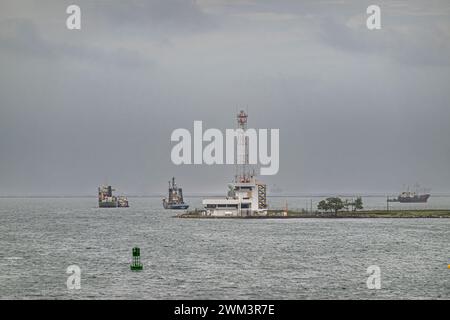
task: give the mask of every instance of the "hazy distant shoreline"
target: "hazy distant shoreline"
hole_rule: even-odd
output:
[[[397,194],[393,192],[393,193],[380,194],[376,193],[356,193],[352,194],[348,193],[334,193],[312,194],[270,194],[266,196],[269,198],[320,198],[333,196],[342,197],[366,197],[368,198],[379,197],[396,196]],[[59,198],[98,198],[97,194],[92,195],[0,195],[0,199],[3,198],[42,198],[46,199]],[[220,197],[224,197],[224,193],[211,193],[209,194],[185,194],[184,196],[187,198]],[[126,196],[132,198],[162,198],[166,197],[166,194],[136,195],[124,193],[122,194]],[[431,197],[450,197],[450,193],[433,193]]]

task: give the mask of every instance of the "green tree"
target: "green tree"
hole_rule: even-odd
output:
[[[343,202],[343,205],[346,211],[349,211],[349,207],[352,207],[353,208],[354,203],[351,201],[347,199],[346,198]]]
[[[363,208],[363,204],[362,199],[363,198],[359,197],[355,200],[354,205],[353,211],[360,210],[364,209]]]
[[[325,200],[321,200],[318,204],[317,206],[318,210],[326,211],[330,210],[330,209],[327,202]]]
[[[320,201],[317,206],[319,210],[328,211],[334,211],[335,215],[337,215],[338,211],[343,209],[345,207],[345,203],[340,198],[336,197],[330,197],[328,198]]]
[[[343,209],[344,207],[344,202],[338,197],[329,197],[331,198],[327,198],[326,201],[330,210],[334,211],[335,215],[337,216],[338,211]]]

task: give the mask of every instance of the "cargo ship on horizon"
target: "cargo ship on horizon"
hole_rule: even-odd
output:
[[[113,196],[113,191],[116,191],[110,186],[100,186],[98,189],[98,202],[99,208],[110,208],[129,207],[128,199],[126,197],[122,196]]]
[[[403,192],[396,198],[391,199],[387,200],[390,202],[409,203],[426,203],[431,195],[430,193],[424,191],[423,193],[419,193],[418,191],[409,191],[409,187],[408,190]]]

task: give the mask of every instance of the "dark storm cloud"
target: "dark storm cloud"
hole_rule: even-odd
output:
[[[100,3],[95,7],[95,13],[107,21],[109,26],[113,28],[128,28],[136,30],[140,33],[151,33],[155,32],[172,33],[186,33],[200,31],[214,27],[214,21],[204,14],[195,1],[191,0],[152,0],[148,1],[136,0],[127,1],[113,0]]]
[[[347,25],[345,20],[336,20],[336,18],[330,16],[321,19],[319,35],[321,40],[333,47],[353,53],[383,55],[396,60],[402,63],[406,63],[414,65],[421,64],[439,65],[444,64],[450,64],[450,35],[447,31],[440,28],[439,24],[432,21],[427,21],[427,24],[420,22],[416,24],[398,24],[394,26],[389,26],[388,20],[396,20],[391,17],[390,19],[383,17],[383,24],[388,25],[375,33],[361,26],[365,24],[364,15],[359,19],[360,24],[356,27]]]
[[[93,45],[84,45],[69,43],[62,41],[54,41],[45,39],[42,35],[38,27],[33,22],[26,20],[7,20],[1,22],[0,25],[8,26],[9,34],[3,34],[0,31],[0,49],[13,54],[27,57],[40,58],[52,60],[66,58],[74,58],[81,61],[118,65],[126,67],[137,67],[148,64],[151,64],[151,60],[145,58],[136,51],[130,50],[126,48],[115,48],[111,50],[106,49]]]
[[[375,3],[371,1],[316,0],[308,1],[283,0],[277,1],[255,1],[219,2],[228,14],[238,14],[244,17],[255,17],[256,13],[261,18],[274,19],[278,16],[283,24],[282,16],[288,14],[293,19],[306,22],[312,34],[325,44],[350,53],[371,54],[380,55],[395,59],[399,62],[413,64],[430,64],[437,65],[450,63],[450,37],[448,21],[450,17],[450,2],[444,0],[426,1],[386,1],[382,0]],[[365,11],[368,6],[373,4],[379,5],[382,11],[382,29],[376,32],[371,31],[364,27],[368,16]],[[293,25],[285,23],[286,28]]]
[[[397,192],[403,185],[417,182],[436,191],[449,192],[450,126],[449,1],[379,1],[382,11],[382,30],[371,32],[365,28],[366,8],[370,1],[223,1],[219,0],[175,1],[77,1],[82,11],[82,30],[70,31],[65,28],[66,8],[73,1],[7,1],[0,2],[0,194],[95,194],[97,185],[108,181],[123,193],[150,194],[166,192],[167,179],[175,175],[187,192],[226,192],[226,184],[235,173],[232,166],[174,166],[170,160],[170,133],[179,127],[192,130],[193,120],[203,120],[205,128],[234,128],[235,114],[239,109],[248,107],[251,128],[280,128],[280,170],[278,175],[261,178],[270,185],[276,184],[288,192]]]
[[[20,21],[10,20],[8,21],[2,21],[2,26],[9,25],[12,29],[10,35],[0,35],[0,49],[11,52],[15,54],[29,55],[37,57],[52,59],[56,57],[57,55],[53,46],[42,38],[35,26],[32,22],[24,20]]]

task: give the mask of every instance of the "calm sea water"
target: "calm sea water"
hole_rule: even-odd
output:
[[[338,219],[252,220],[205,220],[173,219],[173,212],[161,210],[160,198],[131,198],[129,209],[98,209],[94,198],[73,199],[0,199],[0,297],[24,299],[79,299],[83,298],[104,299],[253,299],[349,299],[413,298],[450,299],[450,270],[446,267],[450,262],[450,219]],[[75,264],[81,268],[81,290],[68,290],[66,268]],[[381,270],[381,290],[368,290],[366,268],[377,264]],[[143,272],[131,272],[129,266],[132,246],[140,246],[144,268]],[[310,199],[288,198],[288,205],[293,208],[304,208]],[[286,198],[270,198],[272,205],[283,205]],[[447,197],[435,206],[450,206],[450,201]],[[200,199],[190,199],[192,206],[200,206]]]

